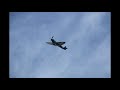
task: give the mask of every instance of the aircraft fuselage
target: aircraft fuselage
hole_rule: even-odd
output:
[[[58,46],[62,46],[53,39],[51,39],[51,40],[53,44],[53,45]]]
[[[57,45],[57,42],[53,39],[51,39],[52,43],[55,45]]]
[[[57,46],[65,50],[67,49],[65,45],[65,47],[61,46],[63,45],[59,43],[61,42],[57,42],[53,39],[53,36],[51,40],[53,45],[56,46]],[[62,42],[64,44],[66,42]]]

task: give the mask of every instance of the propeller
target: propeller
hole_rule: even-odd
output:
[[[51,36],[53,37],[49,39],[53,39],[54,36]]]

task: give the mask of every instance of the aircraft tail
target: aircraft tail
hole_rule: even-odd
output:
[[[62,49],[66,50],[67,49],[66,46]]]

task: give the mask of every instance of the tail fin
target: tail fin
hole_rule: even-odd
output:
[[[66,46],[62,49],[66,50],[67,49]]]

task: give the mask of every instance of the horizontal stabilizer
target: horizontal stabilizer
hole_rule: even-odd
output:
[[[66,50],[67,49],[66,46],[62,49]]]

